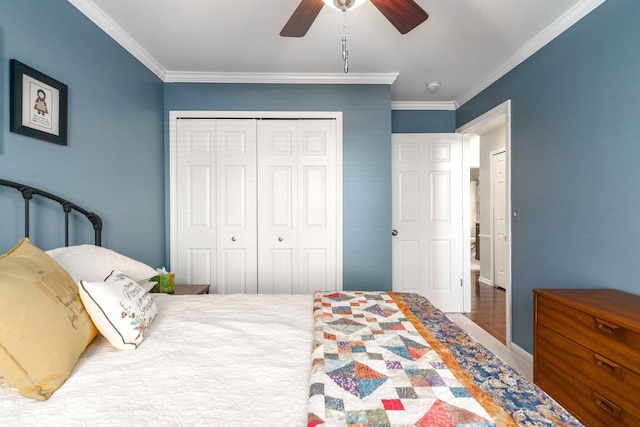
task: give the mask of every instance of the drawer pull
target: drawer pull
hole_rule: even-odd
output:
[[[621,377],[622,371],[622,367],[614,362],[598,354],[594,353],[595,362],[599,367],[612,374],[618,377]]]
[[[618,418],[621,412],[621,408],[597,393],[593,391],[593,396],[594,402],[598,407],[606,412],[613,417]]]
[[[620,327],[617,325],[607,322],[601,320],[596,318],[596,326],[598,330],[608,334],[616,336]]]

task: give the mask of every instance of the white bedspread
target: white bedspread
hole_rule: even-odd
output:
[[[5,426],[246,426],[280,426],[293,427],[306,425],[312,336],[312,315],[313,297],[309,295],[212,295],[182,296],[156,295],[159,313],[141,346],[135,351],[116,351],[102,336],[98,336],[86,351],[69,379],[48,401],[36,401],[21,396],[0,379],[0,425]]]

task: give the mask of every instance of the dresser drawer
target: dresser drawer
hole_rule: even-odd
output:
[[[573,340],[607,358],[636,372],[640,373],[640,357],[638,357],[638,349],[640,349],[640,334],[624,328],[612,322],[603,320],[586,313],[558,303],[541,295],[536,295],[536,321],[538,325],[542,325],[565,336],[570,336]]]
[[[538,357],[542,357],[592,389],[597,390],[601,395],[635,416],[640,418],[640,409],[638,400],[640,396],[640,375],[633,372],[599,354],[572,341],[543,326],[539,326],[537,332]]]
[[[574,378],[544,358],[538,356],[538,375],[535,383],[573,414],[583,423],[592,427],[611,427],[624,426],[635,427],[640,426],[640,419],[609,400]]]

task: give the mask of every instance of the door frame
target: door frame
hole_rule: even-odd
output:
[[[480,134],[483,130],[494,126],[496,122],[504,121],[505,135],[505,160],[506,164],[505,207],[505,218],[511,218],[511,100],[508,100],[455,130],[467,137],[463,139],[463,187],[463,194],[470,194],[469,177],[470,156],[469,141],[471,134]],[[512,221],[508,220],[506,224],[507,243],[506,252],[506,265],[507,269],[506,284],[506,346],[512,349],[512,225]],[[464,256],[463,266],[464,270],[464,292],[465,296],[464,307],[465,312],[471,311],[470,301],[472,291],[470,269],[470,242],[467,237],[463,242],[465,246],[463,250]],[[470,212],[469,197],[465,196],[463,204],[463,212],[464,216],[463,225],[463,236],[470,236]]]
[[[337,233],[336,244],[336,289],[343,290],[343,113],[339,111],[324,111],[320,112],[300,111],[194,111],[171,110],[169,114],[169,144],[168,151],[169,173],[169,191],[168,204],[165,209],[169,216],[169,247],[168,268],[171,268],[171,261],[177,258],[177,248],[175,244],[177,233],[177,166],[176,162],[177,154],[177,120],[182,119],[264,119],[315,119],[336,120],[336,181],[337,185],[336,192],[336,229]]]

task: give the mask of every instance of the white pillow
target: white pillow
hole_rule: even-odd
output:
[[[51,257],[64,269],[69,273],[77,284],[80,280],[91,281],[102,281],[115,270],[123,273],[134,280],[140,282],[145,282],[150,278],[157,275],[157,271],[152,267],[109,249],[94,245],[86,244],[81,245],[57,248],[45,252]],[[152,282],[151,287],[156,283]]]
[[[97,328],[113,346],[121,350],[134,350],[143,340],[147,330],[157,314],[157,307],[150,294],[145,291],[138,283],[121,272],[115,271],[103,282],[93,282],[80,280],[79,294],[88,313]]]
[[[148,279],[144,279],[146,280],[140,280],[136,282],[146,291],[144,292],[150,292],[157,283],[156,281],[151,281]],[[155,275],[159,274],[156,271]]]

